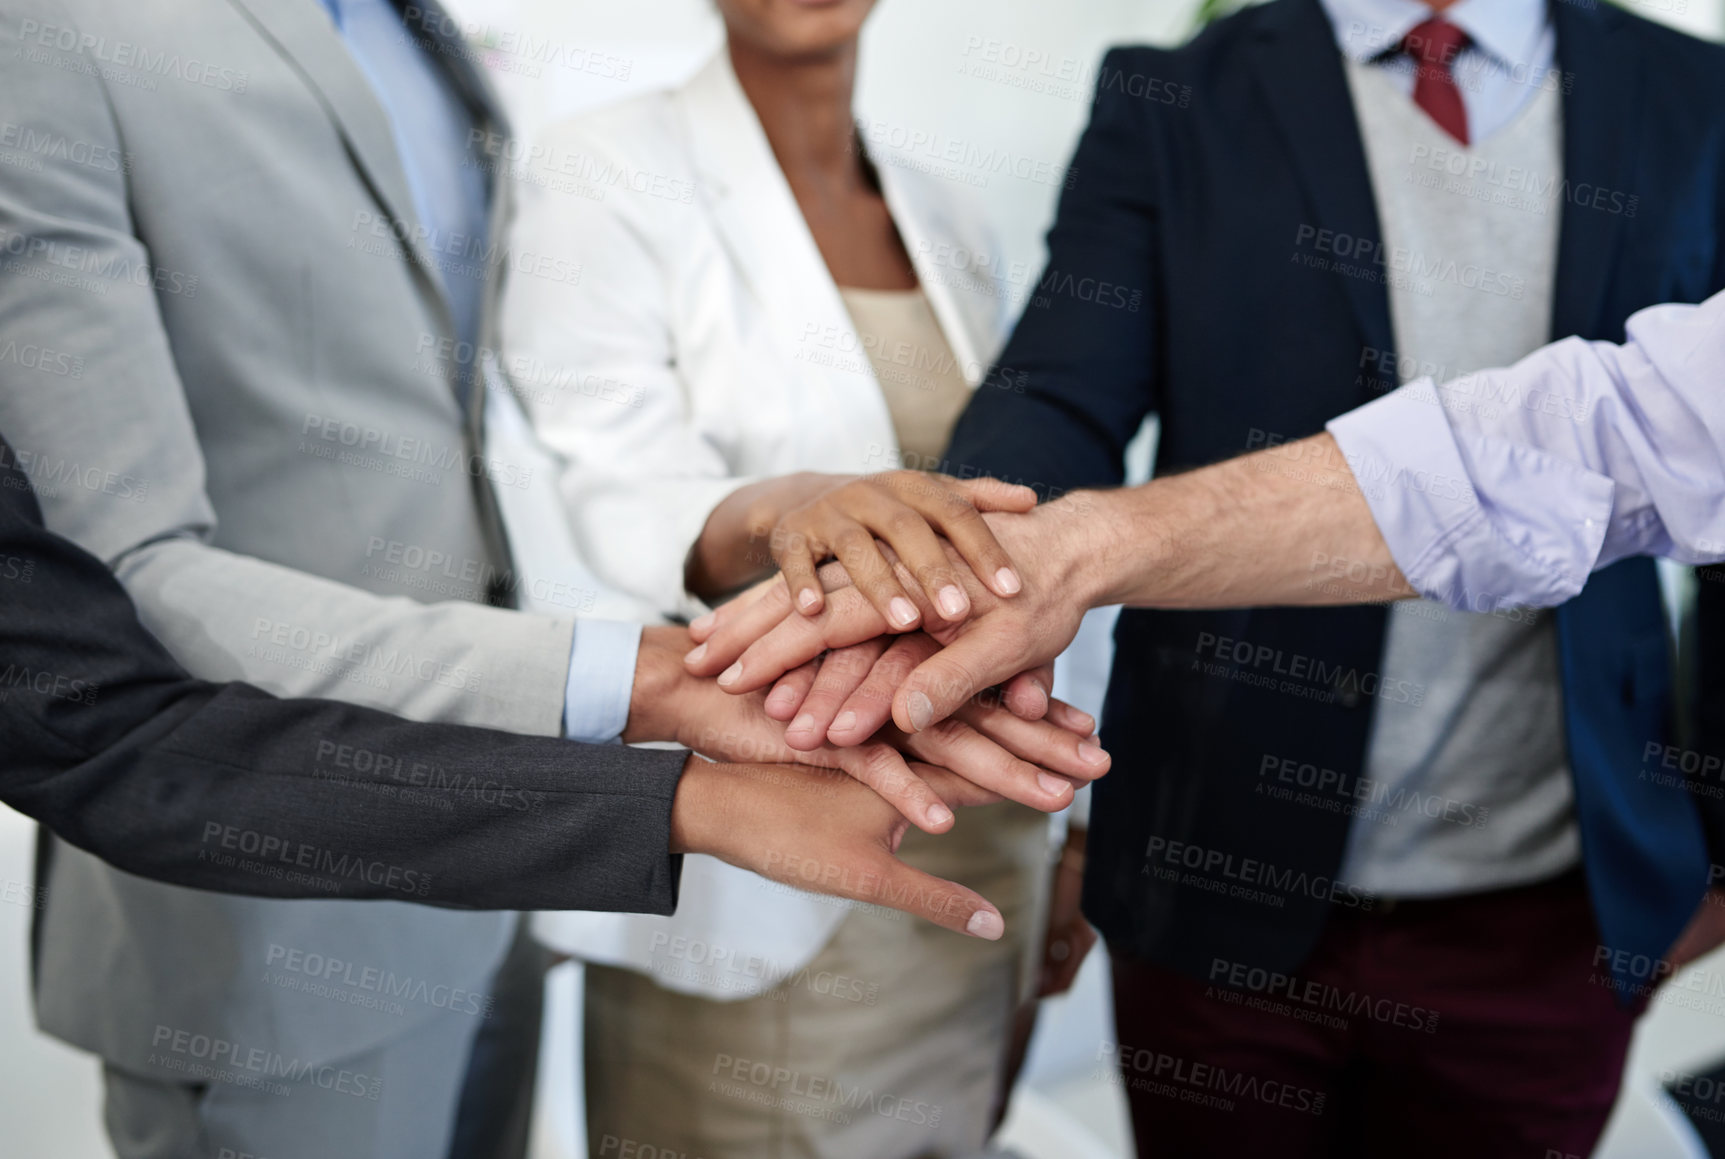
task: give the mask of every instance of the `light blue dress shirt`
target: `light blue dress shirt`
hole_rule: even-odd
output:
[[[1452,70],[1467,113],[1470,142],[1481,142],[1514,120],[1541,88],[1562,88],[1564,82],[1555,62],[1555,34],[1545,0],[1462,0],[1441,13],[1441,18],[1467,32],[1472,42],[1458,54]],[[1322,0],[1341,52],[1356,63],[1376,63],[1411,100],[1418,68],[1411,56],[1394,50],[1414,27],[1435,16],[1431,8],[1418,0]]]
[[[470,142],[475,120],[448,72],[422,50],[390,0],[322,0],[340,33],[388,116],[423,233],[421,240],[437,266],[458,339],[477,347],[485,300],[490,206],[485,170],[475,162]],[[584,618],[576,622],[565,698],[564,735],[570,739],[599,742],[618,738],[626,724],[639,648],[641,625]]]
[[[1481,371],[1440,387],[1419,379],[1328,424],[1399,567],[1421,595],[1476,612],[1502,606],[1554,606],[1578,594],[1592,571],[1633,555],[1663,556],[1694,565],[1725,560],[1725,357],[1725,292],[1697,305],[1667,304],[1633,314],[1623,346],[1568,338],[1543,348],[1509,369]],[[1465,479],[1471,488],[1423,486],[1431,479]],[[1431,422],[1434,407],[1445,421]]]

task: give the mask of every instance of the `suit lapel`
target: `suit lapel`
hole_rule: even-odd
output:
[[[853,322],[757,118],[723,50],[678,92],[702,196],[709,207],[722,242],[768,318],[787,366],[805,379],[822,381],[828,389],[819,396],[828,400],[842,421],[889,441],[892,429],[883,394],[865,357],[856,370],[829,370],[810,355],[818,352],[810,337],[854,332]]]
[[[1585,188],[1621,192],[1631,187],[1635,149],[1632,127],[1638,123],[1642,89],[1642,62],[1630,38],[1613,36],[1626,19],[1608,6],[1585,10],[1575,4],[1552,5],[1558,67],[1569,86],[1563,105],[1563,156],[1565,189],[1579,191],[1575,197],[1563,197],[1551,338],[1595,334],[1618,245],[1623,215],[1592,208],[1578,193]]]
[[[422,241],[424,236],[387,114],[321,5],[314,0],[232,0],[303,77],[339,129],[355,165],[382,209],[392,220],[423,281],[447,314],[441,283]]]
[[[1364,252],[1381,252],[1382,239],[1364,148],[1332,28],[1316,0],[1285,0],[1264,10],[1253,48],[1257,57],[1256,81],[1261,88],[1271,120],[1286,141],[1316,220],[1311,224],[1358,240]],[[1387,292],[1382,281],[1350,276],[1341,280],[1366,345],[1379,350],[1394,349]]]

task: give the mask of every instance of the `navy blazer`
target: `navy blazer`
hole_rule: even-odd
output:
[[[1150,412],[1161,418],[1157,472],[1179,471],[1320,431],[1325,421],[1395,387],[1393,344],[1373,194],[1340,54],[1318,0],[1278,0],[1215,24],[1185,48],[1116,48],[1105,57],[1089,122],[1048,240],[1049,262],[996,371],[974,398],[954,434],[949,465],[1031,483],[1047,492],[1122,482],[1124,448]],[[1116,948],[1203,978],[1221,961],[1291,971],[1305,959],[1332,909],[1372,906],[1375,898],[1337,881],[1376,698],[1417,694],[1378,682],[1387,612],[1369,607],[1191,612],[1129,611],[1122,615],[1104,720],[1115,771],[1096,787],[1084,908]],[[1562,90],[1565,175],[1552,335],[1621,340],[1627,315],[1651,303],[1700,300],[1725,285],[1725,52],[1606,5],[1553,4]],[[1709,874],[1701,817],[1681,778],[1661,775],[1648,746],[1666,743],[1672,695],[1668,641],[1652,561],[1632,560],[1603,571],[1557,614],[1568,750],[1588,883],[1608,964],[1624,983],[1650,980],[1634,957],[1662,955],[1695,909]],[[1262,769],[1284,759],[1338,774],[1317,802],[1280,800]],[[1313,264],[1319,230],[1333,231],[1326,251],[1356,258],[1345,271]]]

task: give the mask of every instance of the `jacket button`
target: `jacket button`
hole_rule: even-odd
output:
[[[1345,708],[1350,709],[1357,708],[1362,700],[1360,694],[1356,689],[1350,688],[1338,689],[1336,703]]]

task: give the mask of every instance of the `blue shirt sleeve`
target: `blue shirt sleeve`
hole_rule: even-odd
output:
[[[619,739],[627,723],[642,628],[640,624],[596,619],[580,619],[575,622],[568,680],[565,693],[564,735],[567,739],[602,744]]]

